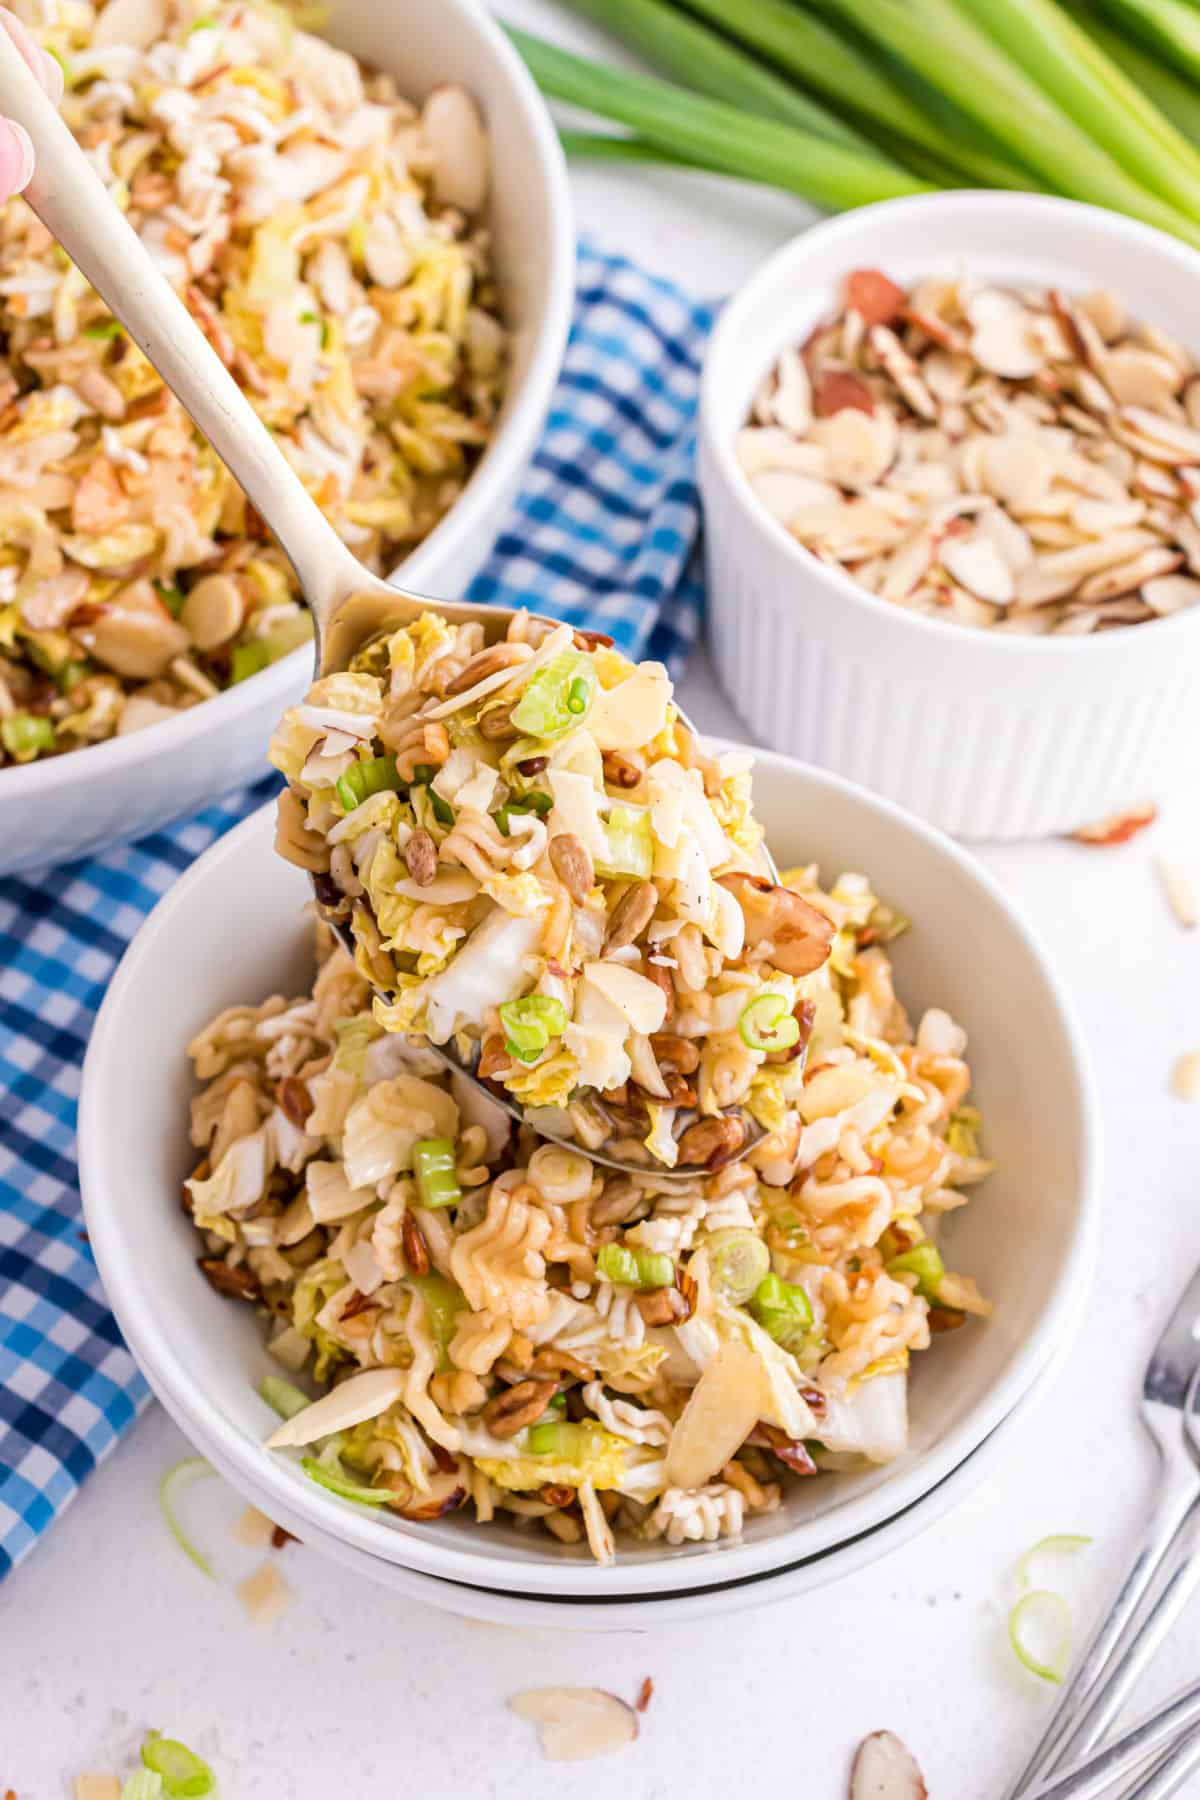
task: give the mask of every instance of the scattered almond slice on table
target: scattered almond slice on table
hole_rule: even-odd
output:
[[[890,1731],[878,1731],[865,1738],[858,1748],[851,1771],[849,1800],[927,1800],[928,1790],[919,1765],[902,1741]]]
[[[1175,1097],[1190,1102],[1200,1100],[1200,1052],[1189,1052],[1178,1058],[1173,1068],[1171,1079],[1171,1091]]]
[[[1169,905],[1178,923],[1185,929],[1194,929],[1200,919],[1200,905],[1195,888],[1188,874],[1177,864],[1159,856],[1155,864]]]
[[[1130,319],[1118,294],[1013,291],[966,276],[921,281],[907,292],[881,270],[856,269],[844,280],[843,311],[779,357],[735,443],[736,456],[762,506],[803,546],[883,598],[929,616],[1021,634],[1084,636],[1180,613],[1200,601],[1200,363],[1158,328]]]
[[[1070,836],[1074,841],[1094,847],[1108,847],[1126,843],[1140,831],[1154,823],[1158,815],[1157,805],[1149,804],[1126,813],[1112,815],[1094,823],[1077,828]]]
[[[519,1692],[508,1702],[513,1713],[538,1725],[543,1754],[548,1761],[590,1760],[617,1751],[638,1737],[636,1711],[612,1693],[594,1688],[550,1687]]]

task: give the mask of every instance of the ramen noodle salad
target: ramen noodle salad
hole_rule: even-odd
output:
[[[810,1022],[807,982],[829,957],[843,903],[824,906],[759,874],[760,828],[751,816],[748,756],[707,757],[677,715],[665,667],[631,663],[596,636],[518,614],[503,641],[485,647],[482,624],[455,626],[430,613],[361,650],[348,672],[323,677],[273,735],[270,756],[292,783],[281,802],[278,848],[314,876],[325,912],[353,931],[359,968],[380,992],[376,1015],[385,1028],[450,1042],[544,1131],[633,1164],[719,1169],[776,1120],[800,1084]]]
[[[738,1534],[747,1517],[778,1508],[787,1482],[895,1457],[906,1447],[909,1356],[989,1307],[968,1277],[947,1271],[938,1247],[941,1223],[990,1168],[979,1152],[964,1034],[945,1012],[928,1010],[914,1030],[894,993],[888,941],[905,923],[877,903],[864,876],[845,874],[827,891],[809,867],[784,877],[838,924],[832,955],[809,981],[809,1053],[802,1082],[777,1086],[768,1134],[744,1160],[687,1181],[653,1170],[603,1171],[578,1152],[542,1142],[412,1035],[383,1029],[372,1012],[370,983],[319,923],[318,972],[310,995],[228,1007],[189,1046],[200,1089],[191,1105],[191,1139],[201,1157],[183,1192],[203,1244],[200,1267],[213,1287],[262,1311],[277,1369],[260,1390],[284,1420],[269,1445],[299,1454],[307,1475],[346,1500],[429,1521],[464,1506],[613,1560],[615,1536],[677,1544]]]
[[[59,0],[16,0],[16,8],[67,70],[63,113],[110,192],[347,544],[372,569],[385,573],[453,504],[491,431],[502,387],[505,352],[486,234],[476,222],[487,191],[487,146],[477,109],[461,88],[436,89],[419,115],[391,82],[298,27],[283,7],[252,0]],[[289,564],[174,397],[21,199],[0,208],[0,765],[29,762],[162,720],[256,673],[312,635]]]

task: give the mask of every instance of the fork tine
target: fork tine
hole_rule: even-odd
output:
[[[1182,1736],[1200,1726],[1200,1681],[1177,1693],[1162,1709],[1143,1718],[1119,1739],[1084,1762],[1077,1762],[1029,1790],[1029,1800],[1101,1800],[1113,1784],[1152,1758],[1160,1758],[1168,1747],[1173,1754]],[[1133,1800],[1128,1789],[1121,1789],[1126,1800]]]
[[[1161,1592],[1138,1625],[1126,1648],[1116,1653],[1091,1691],[1084,1697],[1083,1708],[1059,1745],[1058,1760],[1079,1760],[1101,1742],[1136,1681],[1176,1621],[1200,1578],[1200,1496],[1196,1497],[1171,1547],[1178,1561]]]
[[[1152,1769],[1140,1785],[1128,1796],[1128,1800],[1171,1800],[1172,1796],[1183,1793],[1188,1777],[1200,1770],[1200,1734],[1192,1733],[1180,1739],[1167,1754]]]
[[[1108,1613],[1101,1620],[1058,1703],[1035,1750],[1012,1785],[1006,1791],[1005,1800],[1020,1800],[1060,1757],[1092,1693],[1106,1671],[1183,1524],[1197,1502],[1194,1486],[1185,1491],[1168,1486],[1156,1503],[1149,1530]]]

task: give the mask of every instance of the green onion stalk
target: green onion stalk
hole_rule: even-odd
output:
[[[1102,9],[1125,30],[1162,56],[1193,81],[1200,79],[1200,10],[1188,0],[1101,0]]]
[[[654,64],[664,75],[710,97],[870,154],[871,142],[832,111],[717,32],[689,16],[667,0],[567,0],[572,9],[618,36],[622,42]]]
[[[765,183],[798,194],[829,210],[840,210],[891,198],[928,191],[928,186],[879,154],[842,146],[795,127],[760,118],[657,78],[598,66],[510,26],[509,33],[542,89],[552,97],[584,108],[629,128],[655,146],[721,172]]]
[[[1025,157],[1014,166],[993,143],[982,139],[972,119],[955,108],[946,109],[939,93],[924,95],[919,105],[894,76],[884,72],[859,44],[840,34],[831,24],[787,0],[743,0],[732,8],[726,0],[683,0],[690,11],[702,15],[804,87],[815,88],[840,108],[849,109],[870,133],[908,162],[906,142],[933,156],[936,167],[958,172],[948,184],[960,186],[964,178],[979,185],[1024,188],[1032,182]]]
[[[1200,155],[1160,110],[1054,0],[959,0],[959,4],[1072,118],[1126,170],[1156,194],[1191,217],[1200,217]]]
[[[1141,44],[1127,37],[1082,0],[1069,0],[1069,9],[1075,20],[1125,74],[1193,144],[1200,144],[1200,91],[1170,65],[1159,60]]]
[[[1200,222],[1148,190],[1089,137],[1048,93],[969,16],[949,0],[817,0],[820,9],[861,30],[889,54],[896,56],[948,96],[1061,191],[1075,198],[1114,208],[1200,246]]]

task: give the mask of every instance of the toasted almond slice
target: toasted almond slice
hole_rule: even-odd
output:
[[[588,1760],[615,1752],[636,1739],[638,1732],[637,1716],[631,1707],[611,1693],[593,1688],[552,1687],[522,1691],[511,1698],[509,1705],[514,1714],[537,1724],[543,1754],[548,1762]]]
[[[877,1731],[862,1741],[855,1755],[850,1778],[849,1800],[928,1800],[928,1790],[920,1766],[902,1741],[890,1731]]]
[[[1054,626],[1052,635],[1078,636],[1089,635],[1095,632],[1099,624],[1101,616],[1099,609],[1083,607],[1070,610]]]
[[[1169,574],[1181,565],[1183,556],[1170,548],[1159,547],[1146,550],[1133,558],[1098,572],[1082,581],[1076,590],[1079,601],[1101,603],[1130,593],[1144,582]],[[1136,602],[1134,606],[1126,610],[1119,622],[1134,622],[1150,609]]]
[[[1182,401],[1187,421],[1193,429],[1200,430],[1200,376],[1193,375],[1187,382],[1182,394]]]
[[[1200,920],[1200,908],[1195,887],[1187,874],[1180,865],[1159,856],[1154,862],[1171,910],[1179,924],[1186,929],[1194,929]]]
[[[1177,477],[1164,468],[1146,459],[1139,459],[1135,464],[1133,483],[1135,490],[1147,497],[1155,497],[1165,500],[1178,500],[1179,488]]]
[[[1186,610],[1200,602],[1200,581],[1185,575],[1172,574],[1153,578],[1145,582],[1141,589],[1141,596],[1154,613],[1160,616],[1168,616]]]
[[[797,472],[775,468],[763,470],[751,478],[751,489],[773,518],[785,523],[804,507],[816,504],[839,505],[842,498],[834,485]]]
[[[1071,518],[1087,535],[1098,536],[1137,525],[1144,517],[1146,510],[1145,501],[1131,497],[1122,502],[1085,498],[1076,502],[1072,509]]]
[[[1028,317],[1022,312],[1019,317],[998,318],[974,330],[970,342],[970,353],[981,368],[1008,379],[1026,379],[1038,373],[1045,363],[1045,352],[1028,325]]]
[[[1031,518],[1026,521],[1031,541],[1039,553],[1074,548],[1088,541],[1087,535],[1072,524],[1060,519]]]
[[[117,1776],[95,1773],[86,1773],[73,1778],[73,1800],[120,1800],[122,1784]]]
[[[1004,615],[1002,607],[978,599],[964,588],[952,584],[944,602],[939,610],[939,616],[967,625],[990,628]]]
[[[740,467],[749,479],[766,469],[784,469],[820,478],[824,472],[824,455],[817,445],[806,442],[797,442],[783,427],[773,426],[748,426],[739,433],[735,443],[735,454]]]
[[[291,1605],[292,1591],[274,1561],[266,1561],[236,1586],[235,1593],[254,1624],[265,1626],[272,1624]]]
[[[1195,368],[1195,360],[1188,350],[1161,328],[1152,324],[1140,323],[1136,328],[1134,336],[1145,346],[1176,365],[1185,376]]]
[[[814,422],[811,438],[825,450],[827,470],[830,480],[845,488],[860,489],[877,483],[890,466],[896,452],[898,438],[896,421],[891,412],[882,408],[870,415],[853,408],[844,408],[833,416]]]
[[[232,1528],[232,1537],[240,1544],[252,1549],[267,1549],[271,1547],[276,1527],[271,1519],[251,1505],[243,1511]]]
[[[1200,432],[1181,421],[1169,418],[1140,406],[1122,406],[1113,427],[1124,441],[1154,462],[1172,465],[1197,463],[1200,459]]]
[[[1122,406],[1144,408],[1160,413],[1172,409],[1180,383],[1180,370],[1168,360],[1147,349],[1125,344],[1105,354],[1098,366],[1098,373],[1111,396]]]
[[[1192,1102],[1200,1099],[1200,1052],[1192,1052],[1179,1057],[1173,1066],[1170,1085],[1172,1094],[1182,1100]]]
[[[1090,846],[1107,847],[1123,844],[1155,821],[1158,815],[1157,806],[1151,803],[1078,828],[1070,834],[1073,840]]]
[[[976,526],[977,535],[989,540],[993,545],[1009,570],[1015,575],[1033,563],[1035,553],[1029,533],[1000,506],[992,506],[980,513]]]
[[[776,383],[769,401],[771,414],[777,423],[798,437],[806,434],[812,421],[812,391],[807,370],[802,356],[797,349],[784,350],[776,366]]]
[[[893,382],[910,408],[921,417],[932,420],[936,417],[937,409],[934,400],[921,376],[917,365],[894,332],[886,325],[874,325],[868,333],[868,343],[883,369]]]
[[[980,600],[1005,606],[1014,596],[1014,581],[1012,571],[993,542],[974,532],[969,537],[950,537],[940,547],[939,560],[956,583]]]
[[[280,1425],[265,1442],[268,1448],[305,1445],[379,1416],[401,1398],[408,1378],[406,1371],[395,1368],[378,1368],[363,1371],[349,1378]]]
[[[1104,341],[1110,344],[1118,340],[1126,331],[1128,319],[1127,309],[1119,296],[1108,288],[1091,291],[1079,297],[1076,302],[1077,310],[1088,318]]]
[[[906,599],[914,590],[934,561],[934,532],[927,525],[921,527],[902,542],[887,560],[877,589],[884,598],[896,602]]]
[[[859,376],[848,370],[825,369],[817,376],[813,384],[813,409],[818,418],[832,417],[846,409],[856,409],[869,415],[875,412],[875,400],[871,390]]]
[[[1055,610],[1048,605],[1010,607],[999,624],[995,625],[995,630],[1014,635],[1048,635],[1056,628]]]
[[[1050,457],[1041,445],[1024,437],[1005,435],[983,441],[978,457],[979,486],[1006,504],[1017,506],[1035,504],[1046,494],[1052,478],[1052,465]]]
[[[1200,576],[1200,528],[1193,519],[1187,516],[1180,516],[1176,523],[1174,533],[1175,539],[1183,551],[1189,568],[1193,574]]]

